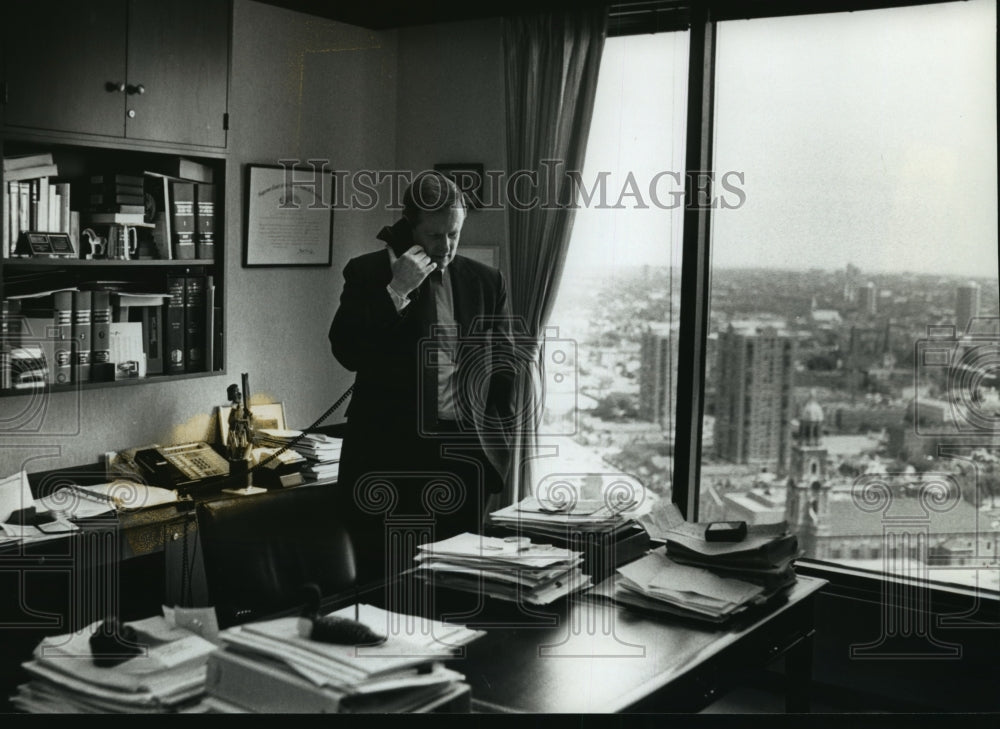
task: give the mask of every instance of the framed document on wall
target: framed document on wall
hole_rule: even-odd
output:
[[[307,166],[288,166],[247,165],[246,236],[243,263],[244,267],[265,266],[330,266],[332,262],[333,204],[335,197],[333,172]]]

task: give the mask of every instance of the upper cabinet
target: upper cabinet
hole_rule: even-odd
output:
[[[4,127],[93,135],[146,142],[225,148],[226,142],[230,40],[230,0],[172,0],[163,3],[146,0],[32,0],[5,0],[2,9],[4,105]]]

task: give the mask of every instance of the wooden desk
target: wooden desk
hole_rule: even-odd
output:
[[[475,595],[460,596],[442,591],[420,597],[424,613],[485,629],[487,634],[467,646],[465,655],[451,662],[471,686],[474,710],[482,712],[574,713],[647,712],[698,712],[751,671],[759,669],[783,655],[787,680],[787,711],[808,712],[814,624],[813,598],[826,581],[801,575],[783,603],[743,624],[726,629],[709,629],[671,618],[642,614],[632,609],[580,596],[543,607],[489,601],[481,604]],[[399,604],[386,590],[381,597]]]

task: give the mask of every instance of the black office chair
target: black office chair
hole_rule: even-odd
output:
[[[303,586],[309,582],[318,585],[324,599],[349,595],[356,582],[355,558],[350,535],[338,518],[323,487],[312,486],[198,503],[197,511],[209,596],[216,609],[220,628],[264,618],[303,604]]]

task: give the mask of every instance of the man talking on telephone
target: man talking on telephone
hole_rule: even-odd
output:
[[[453,181],[437,171],[418,174],[403,195],[403,217],[377,234],[385,248],[353,258],[344,268],[344,288],[329,333],[333,355],[347,369],[357,373],[349,407],[336,490],[351,499],[359,521],[354,535],[361,579],[369,569],[391,571],[412,568],[412,544],[433,541],[466,531],[480,533],[488,496],[501,490],[511,469],[513,379],[515,370],[505,282],[500,271],[456,253],[468,210],[464,196]],[[415,538],[386,537],[387,530],[401,523],[409,524]]]

